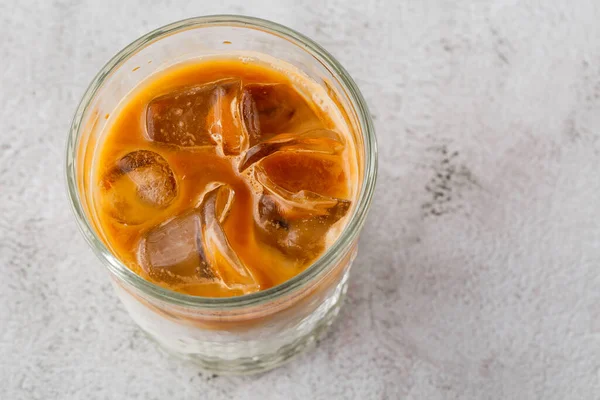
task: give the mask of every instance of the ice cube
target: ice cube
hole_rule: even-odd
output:
[[[153,216],[157,210],[166,208],[177,195],[177,185],[175,176],[167,161],[160,154],[147,150],[137,150],[127,154],[117,161],[113,167],[104,176],[101,182],[102,193],[101,198],[103,208],[119,222],[127,224],[138,224]]]
[[[140,242],[139,257],[141,266],[152,279],[172,285],[218,284],[230,289],[237,289],[245,293],[257,291],[259,287],[250,272],[232,249],[221,224],[225,219],[234,199],[234,192],[229,186],[222,184],[215,184],[210,186],[197,207],[191,211],[178,216],[150,230]]]
[[[257,144],[247,150],[239,166],[240,173],[253,164],[274,153],[286,151],[298,153],[302,152],[313,153],[328,154],[332,155],[337,154],[343,150],[344,146],[342,139],[337,133],[331,130],[319,129],[296,133],[285,133],[277,135],[267,140]]]
[[[336,201],[332,207],[328,208],[326,214],[300,217],[300,213],[291,213],[282,206],[280,200],[271,194],[263,194],[258,203],[258,214],[257,229],[262,241],[278,249],[283,253],[299,260],[310,260],[322,252],[325,246],[325,238],[328,231],[334,223],[346,214],[350,205],[350,201],[340,200]]]
[[[149,276],[156,281],[174,284],[202,280],[215,281],[215,275],[206,260],[201,242],[201,233],[200,218],[197,212],[193,212],[178,216],[163,224],[150,230],[140,244],[140,263]]]
[[[148,105],[146,116],[146,129],[148,138],[156,142],[186,147],[196,147],[220,145],[226,155],[239,154],[247,143],[241,123],[240,111],[241,93],[241,82],[236,79],[225,79],[206,84],[197,85],[172,92],[153,99]]]
[[[336,207],[341,200],[323,195],[307,190],[301,190],[297,192],[292,192],[278,185],[271,179],[263,168],[259,166],[255,170],[255,179],[260,183],[263,188],[273,199],[277,204],[278,211],[286,220],[303,218],[322,215],[329,215],[332,209]]]
[[[321,253],[324,248],[326,235],[332,225],[345,216],[351,205],[350,201],[326,196],[306,190],[291,192],[277,185],[265,172],[261,167],[255,170],[256,179],[263,185],[264,191],[258,202],[256,226],[262,241],[277,248],[285,254],[306,262]]]
[[[304,190],[335,198],[350,198],[348,179],[342,157],[335,155],[307,152],[277,152],[257,162],[255,169],[261,167],[272,181],[279,186],[291,192],[298,192]]]
[[[257,83],[246,85],[243,90],[242,101],[242,112],[244,123],[249,139],[249,145],[253,146],[277,134],[284,133],[292,133],[325,128],[323,123],[317,114],[300,94],[291,86],[287,84],[262,84]]]

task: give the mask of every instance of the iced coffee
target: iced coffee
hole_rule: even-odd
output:
[[[109,122],[93,166],[92,207],[97,231],[110,250],[136,274],[164,288],[191,295],[207,297],[231,297],[261,291],[285,282],[309,267],[336,240],[353,208],[357,192],[357,151],[347,125],[333,99],[300,74],[271,65],[234,58],[220,58],[171,67],[150,78],[128,96],[112,115],[105,115]]]
[[[66,164],[67,189],[76,220],[91,249],[96,253],[126,311],[146,334],[168,351],[217,373],[245,373],[263,371],[282,364],[315,343],[335,320],[349,286],[348,279],[357,250],[357,243],[374,193],[377,157],[374,129],[366,103],[349,74],[328,52],[304,35],[272,22],[244,16],[225,15],[190,18],[151,31],[117,53],[95,76],[77,108],[67,141]],[[363,263],[360,268],[377,268]]]

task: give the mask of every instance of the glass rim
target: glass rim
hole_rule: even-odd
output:
[[[355,83],[348,73],[325,49],[308,37],[282,25],[259,18],[236,15],[210,15],[181,20],[156,29],[140,37],[122,49],[105,64],[93,79],[84,94],[77,108],[70,127],[66,145],[66,160],[65,169],[68,195],[79,229],[90,246],[109,271],[120,280],[157,299],[176,305],[195,308],[229,310],[261,304],[293,292],[319,277],[328,270],[328,265],[335,265],[350,248],[363,225],[373,196],[377,174],[377,146],[373,123],[366,102]],[[231,297],[206,297],[183,294],[157,285],[143,278],[131,270],[114,255],[100,239],[91,225],[82,206],[76,178],[76,157],[84,116],[97,92],[107,77],[133,55],[147,45],[166,37],[180,32],[210,26],[238,27],[259,30],[281,37],[301,48],[326,67],[341,84],[357,116],[364,143],[364,174],[356,208],[337,239],[320,257],[302,272],[281,284],[254,293]]]

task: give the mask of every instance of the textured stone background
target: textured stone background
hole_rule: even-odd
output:
[[[389,0],[312,2],[308,0],[250,1],[0,1],[0,399],[340,399],[600,399],[600,5],[596,0],[536,1]],[[255,377],[215,377],[200,373],[195,367],[164,356],[135,327],[112,292],[106,274],[78,232],[66,200],[62,172],[64,142],[74,107],[94,74],[114,53],[143,33],[177,19],[211,13],[242,13],[275,20],[311,36],[331,51],[354,76],[372,109],[380,144],[380,178],[373,208],[364,232],[345,307],[332,332],[315,351],[278,370]]]

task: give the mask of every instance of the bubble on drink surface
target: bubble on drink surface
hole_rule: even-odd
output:
[[[304,98],[290,85],[281,83],[275,84],[253,83],[244,86],[242,97],[242,113],[244,125],[248,135],[249,145],[253,146],[280,133],[294,133],[325,128],[323,121]]]
[[[208,284],[217,284],[227,288],[240,290],[244,293],[250,293],[259,290],[259,286],[249,271],[232,248],[221,225],[225,220],[234,200],[234,192],[228,185],[215,184],[210,186],[197,207],[162,224],[153,228],[145,234],[140,243],[139,252],[140,263],[145,272],[155,281],[177,286]]]
[[[306,190],[292,192],[278,185],[268,175],[264,169],[259,166],[255,170],[255,178],[262,186],[264,190],[257,203],[256,224],[257,230],[263,242],[277,248],[285,254],[299,259],[308,261],[322,252],[325,247],[325,239],[330,227],[346,215],[351,205],[350,201],[327,196]]]
[[[170,205],[177,194],[177,184],[174,173],[168,163],[162,156],[155,152],[147,150],[138,150],[129,153],[119,159],[111,169],[104,175],[100,185],[102,190],[101,200],[103,208],[114,218],[121,223],[134,225],[139,224],[155,215],[157,210],[163,209]]]
[[[240,79],[225,79],[205,84],[196,85],[168,93],[154,99],[147,105],[146,120],[146,131],[149,139],[156,142],[184,147],[199,147],[220,145],[225,155],[237,155],[247,147],[247,141],[241,123],[240,106],[242,89]]]
[[[299,153],[316,153],[333,155],[338,154],[344,149],[344,144],[339,134],[332,130],[320,129],[297,133],[286,133],[277,135],[265,141],[258,143],[246,151],[243,158],[240,163],[239,167],[240,173],[253,164],[274,153],[285,151]]]

